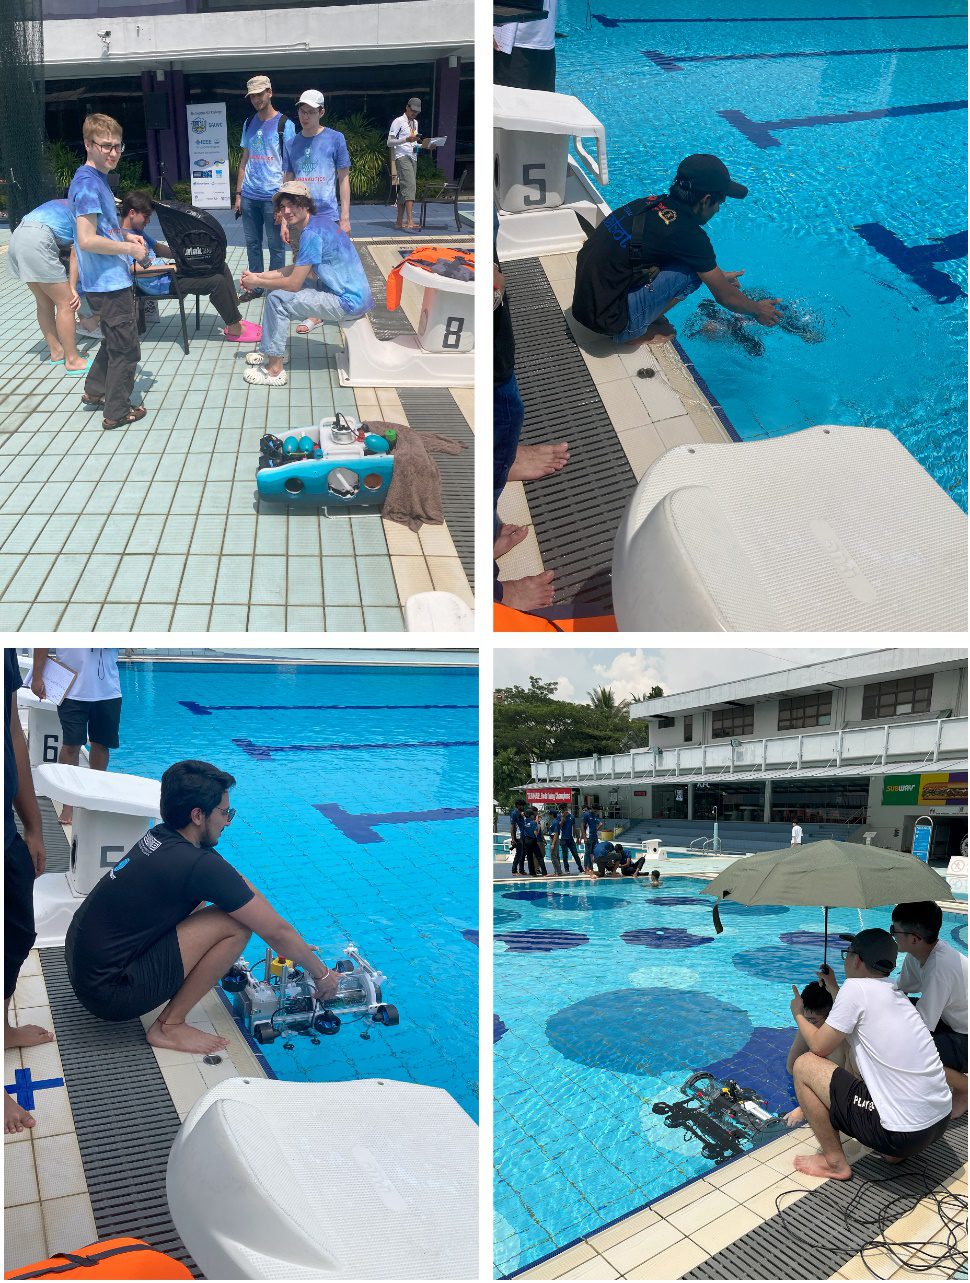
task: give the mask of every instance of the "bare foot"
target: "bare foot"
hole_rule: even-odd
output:
[[[503,524],[493,546],[493,558],[498,560],[528,536],[529,526],[518,526]]]
[[[898,1164],[905,1161],[905,1157],[895,1156],[891,1156],[874,1151],[882,1161],[892,1164]]]
[[[814,1155],[799,1155],[794,1158],[794,1167],[805,1174],[820,1178],[828,1178],[840,1180],[848,1180],[852,1178],[852,1170],[849,1164],[843,1159],[841,1163],[831,1163],[821,1153]]]
[[[663,318],[659,318],[650,324],[642,336],[628,343],[619,344],[620,347],[631,351],[643,345],[661,345],[669,342],[676,337],[676,331],[674,326]]]
[[[5,1134],[14,1134],[35,1126],[36,1121],[34,1117],[20,1106],[9,1094],[4,1093]]]
[[[565,467],[569,461],[569,452],[568,443],[562,442],[553,444],[533,446],[519,446],[508,477],[508,481],[522,481],[539,479],[551,475]]]
[[[70,825],[73,821],[73,807],[68,805],[63,806],[59,816],[59,822],[64,825]]]
[[[6,1025],[4,1033],[4,1048],[31,1047],[54,1041],[53,1033],[39,1026],[30,1024],[17,1027]]]
[[[548,571],[541,574],[503,583],[503,604],[515,609],[527,612],[551,605],[553,601],[554,591],[552,584],[555,572]]]
[[[148,1030],[147,1039],[152,1046],[180,1051],[189,1054],[210,1054],[226,1048],[229,1044],[226,1038],[207,1033],[183,1022],[164,1024],[158,1019]]]
[[[78,355],[75,359],[65,359],[65,367],[67,370],[80,371],[87,369],[90,360],[86,357]]]

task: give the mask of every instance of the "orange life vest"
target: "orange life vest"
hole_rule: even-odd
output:
[[[474,252],[452,248],[442,248],[434,246],[425,246],[415,250],[391,270],[386,283],[386,303],[389,310],[394,310],[399,306],[403,289],[402,270],[405,264],[409,262],[424,266],[429,266],[437,261],[458,262],[474,271]]]
[[[58,1253],[44,1261],[5,1273],[4,1279],[69,1279],[73,1278],[131,1280],[149,1279],[156,1280],[192,1279],[192,1272],[179,1261],[134,1238],[113,1238],[80,1248],[72,1253]]]

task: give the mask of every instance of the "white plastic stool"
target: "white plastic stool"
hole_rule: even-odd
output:
[[[417,593],[408,598],[404,607],[405,629],[410,632],[451,632],[456,631],[469,632],[474,630],[474,613],[455,593],[438,591]]]
[[[441,1089],[385,1080],[308,1084],[232,1077],[211,1088],[193,1106],[179,1130],[169,1156],[167,1178],[168,1206],[179,1234],[206,1278],[213,1279],[472,1279],[478,1277],[478,1128],[449,1095]]]
[[[37,948],[62,944],[74,913],[96,884],[148,830],[150,820],[159,818],[160,781],[121,773],[93,770],[59,764],[42,764],[32,771],[36,793],[53,797],[73,807],[72,842],[68,872],[44,874],[33,884]]]

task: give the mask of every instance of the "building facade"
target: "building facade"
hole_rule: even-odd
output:
[[[800,823],[859,840],[867,833],[876,844],[910,851],[917,819],[928,816],[933,823],[931,856],[937,861],[959,852],[967,837],[967,654],[958,650],[879,650],[645,701],[632,706],[631,717],[650,723],[650,748],[605,757],[533,763],[533,785],[569,788],[576,800],[588,799],[633,824],[645,820],[675,820],[702,833],[717,819],[720,826]]]

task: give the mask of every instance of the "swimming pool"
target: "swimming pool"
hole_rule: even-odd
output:
[[[300,1036],[288,1052],[280,1039],[262,1048],[272,1071],[282,1079],[341,1081],[374,1076],[444,1087],[472,1117],[477,1117],[478,1034],[478,950],[473,937],[477,924],[478,681],[475,668],[182,663],[123,665],[122,747],[111,756],[113,769],[157,777],[172,762],[189,756],[210,760],[237,778],[230,797],[238,812],[218,848],[331,963],[349,940],[388,977],[384,999],[400,1009],[400,1025],[385,1031],[377,1026],[365,1042],[351,1026],[315,1045]],[[265,946],[254,938],[246,951],[251,963],[263,957]]]
[[[742,439],[773,436],[817,423],[888,427],[951,496],[966,509],[966,7],[951,0],[784,0],[685,0],[671,17],[647,16],[641,0],[595,0],[587,27],[587,0],[561,0],[557,89],[577,95],[606,125],[611,181],[602,194],[615,207],[646,193],[665,190],[681,158],[693,152],[715,152],[750,191],[746,201],[729,201],[708,226],[722,269],[745,269],[741,287],[784,299],[799,317],[798,334],[742,323],[714,306],[703,288],[672,313],[679,339]]]
[[[713,1168],[696,1141],[665,1125],[651,1107],[656,1100],[680,1100],[679,1087],[693,1071],[705,1070],[759,1092],[775,1112],[795,1105],[784,1063],[795,1031],[790,1012],[791,983],[808,984],[822,959],[822,910],[720,903],[724,933],[714,937],[710,899],[698,894],[709,879],[674,877],[653,891],[640,880],[573,881],[550,888],[508,885],[495,888],[494,1100],[495,1104],[495,1260],[498,1273],[514,1273]],[[888,910],[830,912],[830,936],[888,922]],[[946,913],[941,937],[967,951],[967,916]]]

